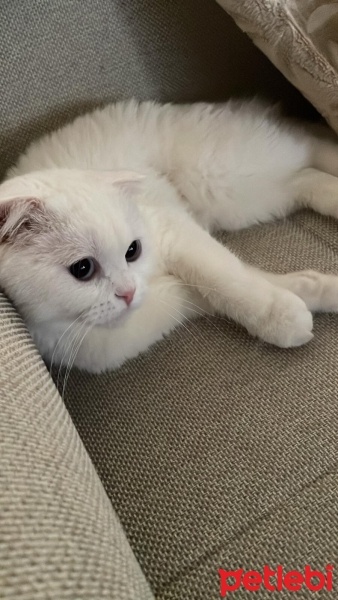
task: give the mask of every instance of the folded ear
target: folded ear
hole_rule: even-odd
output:
[[[113,186],[125,192],[129,195],[134,196],[140,193],[145,176],[142,174],[134,171],[124,170],[120,170],[114,171],[91,171],[98,179],[103,180],[109,183]]]
[[[0,243],[9,242],[13,242],[19,234],[37,229],[45,220],[46,214],[43,202],[40,199],[32,197],[11,197],[9,198],[4,198],[0,200]]]

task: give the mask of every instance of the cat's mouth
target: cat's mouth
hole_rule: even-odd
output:
[[[116,314],[114,313],[94,318],[92,322],[94,326],[105,328],[113,329],[120,326],[124,324],[126,320],[130,317],[133,312],[138,308],[140,304],[139,302],[135,302],[126,307],[120,312]]]
[[[138,293],[129,304],[122,306],[117,304],[112,300],[100,302],[94,306],[85,314],[79,317],[82,321],[86,321],[89,326],[108,328],[112,329],[116,327],[120,327],[132,314],[136,310],[141,306],[143,298],[143,293]]]
[[[102,321],[98,321],[95,325],[99,327],[113,329],[122,325],[127,320],[130,315],[132,311],[133,310],[129,308],[127,309],[126,309],[118,315],[115,316]]]

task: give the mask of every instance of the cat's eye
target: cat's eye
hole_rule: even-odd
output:
[[[142,246],[140,240],[134,240],[130,245],[125,255],[125,258],[128,263],[136,261],[139,257],[142,251]]]
[[[73,277],[79,280],[85,281],[91,279],[95,273],[96,269],[95,262],[93,258],[84,258],[74,263],[69,267],[69,271]]]

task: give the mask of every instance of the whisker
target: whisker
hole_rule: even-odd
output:
[[[175,282],[175,285],[178,285],[192,287],[201,289],[202,288],[210,290],[216,292],[218,292],[217,288],[207,286],[200,284],[192,284],[186,283],[182,281],[179,281]]]
[[[209,317],[205,315],[207,314],[199,313],[193,309],[189,309],[192,310],[197,313],[195,314],[200,314],[202,318],[206,320],[213,328],[223,336],[224,336],[224,331],[223,331],[218,327],[214,321],[214,319],[222,319],[228,323],[231,323],[230,319],[220,317],[217,315],[212,315],[210,316],[215,318],[209,318]]]
[[[80,322],[82,323],[77,323],[75,327],[75,331],[72,331],[72,335],[69,339],[65,346],[61,361],[60,362],[58,372],[56,385],[59,390],[59,385],[60,377],[66,356],[73,348],[79,335],[83,329],[84,325],[85,327],[85,322]]]
[[[225,299],[227,299],[226,295],[221,292],[215,288],[210,287],[202,285],[184,283],[184,282],[179,281],[174,285],[193,287],[201,289],[202,288],[210,290],[215,292]],[[230,319],[223,315],[221,315],[217,313],[213,314],[206,311],[205,312],[210,315],[209,316],[218,318],[219,319],[225,320],[230,323],[231,321]],[[185,301],[190,303],[191,302],[184,299]],[[201,308],[199,306],[195,304],[196,307]],[[180,299],[182,298],[178,297],[176,297]],[[204,312],[204,309],[200,309],[203,310]],[[192,304],[194,305],[192,302],[191,303]]]
[[[178,319],[173,315],[166,309],[166,311],[164,311],[180,325],[185,329],[192,335],[193,335],[191,331],[189,329],[183,322]],[[168,306],[172,309],[177,310],[173,307],[168,303],[161,299],[159,299],[160,302]],[[185,320],[190,320],[188,319],[183,315]],[[179,312],[178,310],[177,312]],[[182,314],[181,312],[180,314]]]
[[[178,313],[191,323],[191,325],[195,327],[198,331],[200,331],[197,325],[195,324],[187,317],[176,308],[168,303],[166,303],[170,308]],[[209,340],[207,336],[206,338],[203,339],[203,346],[206,342],[207,347],[211,347],[212,345]],[[218,331],[223,335],[223,332],[213,323],[211,319],[207,319],[216,329]],[[202,314],[196,311],[193,312],[195,312],[206,318],[205,315]],[[197,341],[200,342],[200,338],[197,338],[197,336],[194,336]],[[178,323],[182,324],[179,320]],[[179,328],[176,330],[179,331]],[[192,309],[190,308],[190,310],[194,310]],[[163,300],[160,301],[164,302]],[[170,314],[169,311],[168,314]]]
[[[204,339],[202,344],[200,337],[194,336],[193,336],[195,340],[196,339],[200,346],[202,346],[204,350],[205,346],[204,346],[206,339],[207,341],[207,347],[209,346],[210,347],[211,345],[209,340],[208,342],[208,338]],[[200,331],[197,325],[196,325],[188,318],[183,315],[177,308],[170,305],[169,304],[170,307],[181,315],[186,319],[199,331]],[[182,337],[183,333],[182,331],[179,327],[176,330]],[[177,319],[176,319],[180,325],[182,325],[181,321]],[[185,328],[191,333],[192,333],[186,326]],[[167,311],[170,316],[174,317]]]
[[[51,359],[50,368],[50,375],[52,370],[55,354],[60,343],[65,335],[78,320],[83,316],[84,312],[84,310],[75,320],[71,322],[71,324],[67,327],[58,340],[53,352]]]
[[[75,361],[81,346],[86,336],[89,332],[93,326],[89,326],[85,331],[82,336],[75,350],[68,363],[64,380],[62,392],[61,396],[64,401],[65,392],[70,373]]]
[[[188,303],[189,305],[193,306],[198,309],[198,311],[191,308],[189,309],[201,316],[209,315],[210,317],[216,316],[211,313],[207,311],[198,305],[194,303],[193,302],[181,297],[182,296],[176,296],[170,295],[170,298],[172,298],[180,300],[182,302]]]
[[[206,311],[197,305],[192,302],[178,296],[170,296],[173,298],[179,299],[183,302],[187,303],[190,305],[194,306],[200,310],[196,310],[190,307],[186,307],[190,310],[203,318],[209,323],[218,331],[222,333],[221,329],[214,323],[214,319],[220,319],[225,320],[225,321],[230,323],[231,321],[225,317],[222,317],[218,315],[215,315]]]
[[[168,315],[174,319],[178,324],[183,326],[184,329],[184,324],[173,316],[165,307],[162,307],[164,313]],[[180,327],[176,327],[175,330],[175,331],[178,335],[184,339],[184,334]],[[191,331],[187,328],[189,332],[191,335]],[[162,303],[164,302],[160,300]]]
[[[83,327],[77,332],[76,337],[73,342],[71,351],[69,353],[70,358],[68,362],[69,363],[72,359],[74,352],[76,355],[76,351],[75,348],[79,339],[81,336],[84,330],[88,324],[88,320],[85,320],[83,323]]]
[[[194,323],[175,307],[174,307],[165,301],[161,299],[160,298],[160,302],[167,305],[170,309],[174,310],[180,315],[184,318],[184,320],[189,322],[192,326],[196,328],[197,327]],[[178,319],[168,311],[167,310],[167,314],[168,314],[180,325],[185,329],[197,340],[197,338],[183,322]]]
[[[71,361],[78,342],[86,326],[86,322],[83,322],[79,328],[78,328],[73,337],[65,352],[64,357],[68,356],[67,363],[65,366],[65,375],[63,379],[64,380],[67,373],[68,366]]]

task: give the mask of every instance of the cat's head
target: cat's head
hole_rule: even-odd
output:
[[[97,172],[58,169],[38,172],[13,178],[0,185],[0,285],[15,303],[31,327],[44,323],[71,322],[77,319],[84,320],[91,325],[113,326],[142,303],[152,263],[149,234],[137,206],[137,195],[142,184],[142,176],[128,172]]]

